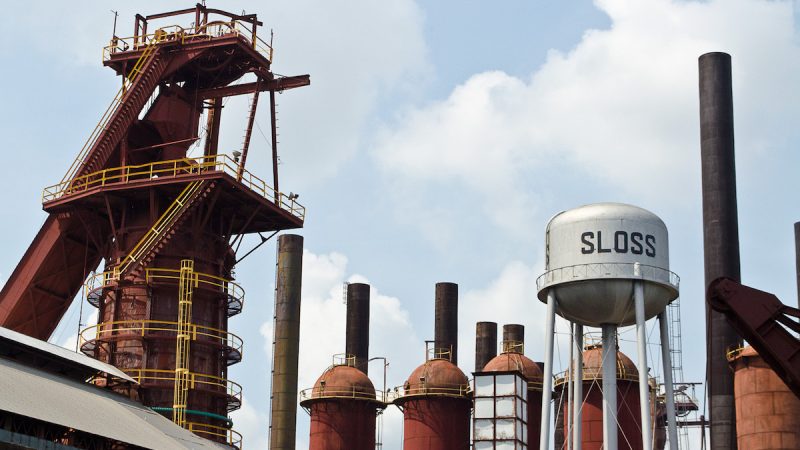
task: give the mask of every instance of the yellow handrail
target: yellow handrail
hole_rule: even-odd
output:
[[[142,53],[134,66],[134,69],[129,73],[128,77],[123,78],[123,84],[103,114],[87,140],[70,166],[61,181],[63,183],[72,180],[75,176],[81,165],[101,134],[106,128],[108,122],[120,104],[129,86],[133,84],[141,73],[142,69],[150,58],[154,54],[155,45],[148,45]]]
[[[150,333],[178,333],[178,321],[148,320],[123,320],[116,321],[102,322],[84,329],[80,333],[82,341],[87,342],[107,339],[111,337],[124,337],[128,335],[144,336]],[[189,328],[189,333],[192,340],[204,339],[215,340],[221,345],[241,353],[243,349],[243,340],[235,334],[221,329],[190,323]]]
[[[139,181],[151,180],[157,178],[174,177],[197,174],[212,171],[219,171],[231,176],[235,181],[238,177],[239,164],[227,155],[221,154],[215,156],[190,158],[161,161],[138,165],[131,165],[104,169],[47,187],[43,190],[42,199],[43,203],[47,203],[68,195],[78,194],[96,188]],[[239,182],[262,197],[274,203],[277,195],[279,207],[301,220],[305,219],[305,207],[283,193],[276,191],[263,180],[245,169]]]
[[[188,422],[187,425],[188,430],[196,434],[203,436],[203,435],[216,437],[225,439],[228,444],[234,447],[241,449],[242,447],[242,437],[240,433],[230,428],[226,428],[202,423]]]
[[[222,388],[227,395],[240,401],[242,397],[242,387],[237,383],[230,380],[212,375],[203,374],[192,372],[188,372],[189,380],[189,388],[194,389],[204,387],[218,388]],[[144,384],[148,381],[155,382],[163,382],[166,386],[171,386],[174,381],[175,371],[167,369],[146,369],[132,368],[122,370],[140,384]]]

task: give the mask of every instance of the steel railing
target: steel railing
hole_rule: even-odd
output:
[[[54,201],[66,196],[82,193],[95,188],[112,185],[126,184],[136,181],[142,181],[172,177],[198,175],[216,171],[224,173],[239,181],[243,185],[301,220],[305,219],[305,207],[283,193],[276,191],[263,180],[245,169],[240,170],[239,164],[227,155],[220,155],[159,161],[145,164],[124,166],[105,169],[73,179],[64,181],[45,188],[42,195],[43,204]]]
[[[446,386],[435,386],[433,387],[423,384],[418,386],[399,386],[387,392],[386,399],[387,403],[400,399],[404,399],[413,397],[434,396],[442,397],[465,398],[471,396],[472,390],[470,384]]]
[[[247,25],[239,21],[234,20],[230,21],[213,21],[198,27],[184,28],[178,25],[172,25],[158,28],[155,32],[143,35],[127,37],[113,37],[108,45],[102,49],[102,59],[105,63],[114,54],[138,50],[143,46],[159,43],[175,43],[184,44],[234,36],[239,38],[251,46],[269,61],[272,62],[274,51],[271,45],[265,42],[257,36],[253,36],[251,30],[247,29]]]
[[[122,320],[116,321],[102,322],[84,329],[80,333],[81,342],[103,341],[104,340],[125,338],[127,336],[133,336],[144,337],[150,334],[165,333],[178,333],[178,321],[148,320]],[[241,353],[243,349],[243,340],[235,334],[220,329],[189,323],[189,333],[193,341],[199,340],[219,345]]]
[[[677,289],[681,280],[678,275],[664,268],[636,263],[589,263],[562,267],[550,270],[538,277],[536,283],[539,291],[546,287],[577,280],[598,279],[606,278],[641,279],[655,281],[670,285]]]
[[[187,429],[193,433],[210,439],[219,438],[223,439],[230,445],[238,449],[242,449],[242,435],[231,428],[221,427],[202,423],[192,422],[186,422]]]
[[[242,387],[236,382],[217,376],[192,372],[188,372],[188,381],[189,389],[204,389],[209,391],[222,393],[236,400],[238,404],[241,404],[242,396]],[[175,371],[167,369],[151,369],[131,368],[122,370],[141,385],[145,385],[149,383],[162,384],[164,389],[174,387]]]
[[[350,388],[338,387],[334,386],[330,388],[322,387],[316,387],[307,389],[300,391],[299,395],[300,401],[322,399],[352,399],[374,401],[384,403],[386,397],[385,393],[373,389],[371,390],[355,386]]]

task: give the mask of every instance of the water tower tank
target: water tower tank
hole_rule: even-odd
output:
[[[661,219],[647,210],[631,205],[616,203],[599,203],[583,206],[557,214],[548,224],[546,232],[546,272],[537,280],[538,298],[545,303],[549,292],[555,293],[558,314],[572,322],[595,327],[605,324],[628,325],[635,323],[635,311],[633,299],[634,280],[644,280],[645,319],[658,315],[678,294],[678,276],[669,271],[668,237],[667,228]]]

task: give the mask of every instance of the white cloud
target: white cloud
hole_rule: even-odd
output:
[[[242,435],[243,447],[258,449],[264,449],[268,448],[268,439],[267,426],[269,423],[269,417],[267,413],[256,409],[253,405],[249,403],[246,397],[243,397],[242,406],[239,410],[233,412],[229,415],[233,420],[235,425],[234,429]]]
[[[568,53],[551,51],[545,64],[528,79],[520,79],[498,71],[476,74],[454,89],[448,98],[402,113],[394,124],[386,126],[377,136],[374,157],[388,176],[417,187],[404,190],[399,202],[405,213],[413,212],[423,196],[431,196],[444,184],[475,198],[482,207],[483,219],[518,236],[528,233],[527,225],[534,220],[540,198],[531,193],[535,188],[543,197],[559,196],[568,188],[557,185],[559,178],[581,180],[585,188],[594,180],[640,200],[676,205],[699,188],[698,151],[697,56],[709,51],[726,51],[732,53],[737,125],[737,146],[753,150],[740,157],[745,163],[772,153],[792,127],[786,118],[800,114],[800,91],[787,88],[795,84],[791,78],[800,68],[800,50],[794,37],[791,1],[759,2],[745,0],[698,2],[601,0],[596,5],[609,15],[613,25],[607,30],[588,30],[579,44]],[[541,177],[556,181],[556,185],[536,185]],[[436,229],[425,210],[424,227]]]

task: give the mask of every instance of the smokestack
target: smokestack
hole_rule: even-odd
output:
[[[302,268],[303,236],[287,234],[278,237],[274,325],[271,412],[269,435],[271,450],[295,450],[296,417],[298,390],[298,369]]]
[[[730,54],[715,52],[702,55],[699,59],[699,76],[704,242],[705,276],[706,287],[718,277],[727,277],[740,282],[740,269],[734,147],[734,127]],[[721,314],[706,306],[707,343],[707,378],[710,406],[711,450],[733,449],[737,448],[733,379],[733,374],[726,359],[726,349],[734,345],[740,345],[742,341]]]
[[[503,326],[503,352],[516,353],[524,354],[524,326],[519,324],[507,324]]]
[[[478,322],[476,325],[476,342],[475,365],[475,372],[482,372],[487,363],[493,359],[497,354],[497,323],[493,322]]]
[[[794,225],[795,239],[796,266],[797,291],[798,297],[798,307],[800,307],[800,222],[796,222]]]
[[[370,286],[362,283],[351,283],[347,287],[346,338],[346,354],[355,356],[355,367],[360,370],[365,374],[368,374],[370,298]]]
[[[458,311],[458,284],[447,282],[436,283],[435,292],[435,348],[451,350],[451,362],[457,366]]]

